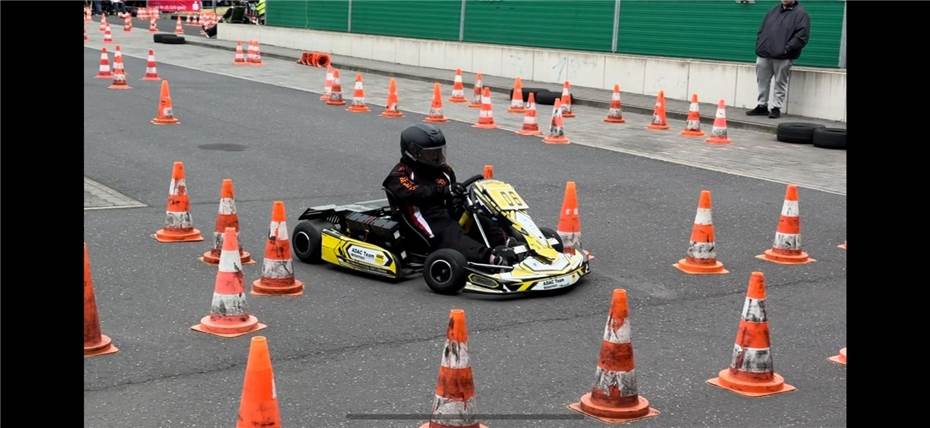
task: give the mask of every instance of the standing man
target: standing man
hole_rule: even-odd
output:
[[[784,105],[789,81],[790,68],[808,42],[810,33],[810,16],[797,0],[780,0],[780,4],[771,9],[765,17],[757,34],[756,51],[757,57],[756,66],[758,89],[758,104],[756,108],[746,112],[749,116],[766,115],[770,118],[778,118]],[[774,96],[771,112],[768,107],[770,84],[774,74]]]

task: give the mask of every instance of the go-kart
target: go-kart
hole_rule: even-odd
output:
[[[527,212],[528,206],[510,184],[476,175],[453,187],[461,216],[459,222],[468,235],[491,248],[484,226],[492,222],[510,236],[516,260],[509,265],[496,265],[469,261],[458,251],[448,248],[434,249],[429,240],[402,214],[395,196],[386,188],[387,199],[344,205],[327,205],[308,208],[301,215],[292,235],[292,246],[298,259],[307,263],[326,262],[349,269],[398,280],[406,278],[421,272],[430,289],[440,294],[455,294],[462,291],[489,294],[513,294],[570,288],[578,283],[590,270],[586,252],[572,249],[563,250],[561,237],[551,229],[537,227]]]

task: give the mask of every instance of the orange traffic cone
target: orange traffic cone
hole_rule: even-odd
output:
[[[724,267],[722,263],[716,260],[715,243],[715,236],[712,217],[711,192],[707,190],[702,190],[692,230],[687,256],[673,265],[683,272],[690,274],[724,274],[729,273]]]
[[[234,59],[234,65],[243,65],[247,64],[242,47],[242,43],[239,39],[237,42]]]
[[[131,18],[132,20],[131,14],[127,14],[125,15],[124,16],[124,24],[123,31],[126,32],[131,32],[132,27],[132,23]]]
[[[487,164],[485,164],[483,170],[483,174],[484,179],[493,179],[494,177],[493,165]]]
[[[623,423],[660,415],[657,409],[650,407],[649,401],[638,393],[630,325],[627,293],[625,289],[613,289],[610,311],[604,332],[594,384],[591,392],[583,395],[580,401],[567,406],[571,409],[606,423]]]
[[[160,242],[191,242],[200,241],[204,239],[199,230],[194,228],[190,211],[189,196],[185,178],[184,165],[182,161],[175,161],[173,165],[172,176],[166,210],[166,216],[165,227],[155,233],[155,239]]]
[[[333,69],[333,85],[329,97],[326,101],[326,105],[336,105],[340,106],[346,104],[343,98],[340,77],[340,69]]]
[[[494,120],[493,113],[493,108],[491,102],[491,93],[489,87],[483,87],[482,106],[479,112],[479,117],[477,122],[472,125],[473,127],[485,129],[493,129],[497,127]]]
[[[563,125],[564,124],[563,117],[563,110],[561,106],[561,99],[555,99],[554,103],[549,130],[549,134],[543,138],[543,142],[550,144],[569,144],[570,140],[565,135]]]
[[[389,80],[388,93],[386,104],[385,111],[380,114],[382,117],[391,118],[399,118],[404,116],[403,113],[398,110],[398,100],[396,80],[392,78]]]
[[[269,428],[281,428],[281,421],[274,377],[270,354],[266,336],[256,336],[251,339],[239,410],[236,423],[236,428],[264,427]]]
[[[215,285],[210,314],[202,318],[199,324],[192,326],[193,330],[222,337],[232,338],[266,328],[254,315],[250,315],[247,309],[243,283],[244,275],[239,253],[238,241],[234,227],[229,227],[224,231],[223,244]]]
[[[457,103],[463,103],[468,102],[464,96],[464,87],[462,79],[461,69],[457,68],[456,70],[451,97],[449,99],[450,102]]]
[[[162,80],[159,104],[156,117],[151,120],[151,123],[157,125],[172,125],[181,123],[173,114],[173,105],[170,93],[169,84],[167,80]]]
[[[651,123],[647,125],[647,128],[653,130],[665,130],[669,129],[669,125],[667,124],[666,109],[666,102],[663,90],[659,90],[656,101]]]
[[[534,93],[530,92],[528,96],[527,105],[525,110],[522,129],[515,131],[515,132],[521,135],[530,136],[539,136],[543,134],[539,129],[537,121],[537,112]]]
[[[468,105],[469,108],[480,108],[482,104],[481,99],[483,91],[483,77],[481,71],[476,74],[475,82],[473,88],[473,96],[472,100]]]
[[[156,20],[152,17],[149,22],[149,30],[147,30],[151,33],[154,33],[158,31],[158,29],[156,25]]]
[[[115,353],[119,349],[113,346],[110,338],[101,332],[100,324],[95,297],[88,250],[86,243],[84,243],[84,356],[88,357]]]
[[[295,279],[292,263],[291,248],[288,237],[285,207],[283,201],[274,201],[272,215],[262,268],[261,278],[252,283],[252,295],[288,295],[295,296],[303,294],[304,284],[300,281]]]
[[[112,72],[109,63],[109,59],[107,49],[105,46],[101,50],[100,62],[98,72],[95,77],[99,79],[108,79],[112,78]]]
[[[146,71],[145,74],[141,80],[161,80],[157,72],[154,50],[150,49],[148,51]]]
[[[607,115],[603,121],[609,123],[625,123],[624,117],[623,119],[620,95],[620,88],[618,83],[613,86],[613,91],[611,97],[611,101]]]
[[[827,358],[831,361],[844,365],[846,365],[846,347],[844,347],[839,351],[838,355]]]
[[[356,75],[352,104],[345,110],[352,112],[359,113],[364,112],[369,112],[370,110],[365,103],[365,98],[362,75],[358,72]]]
[[[757,397],[793,391],[797,388],[785,383],[783,377],[774,372],[765,302],[766,292],[763,272],[752,272],[735,341],[730,367],[719,371],[718,376],[706,382],[744,396]]]
[[[444,116],[442,108],[441,89],[440,83],[436,82],[435,81],[433,89],[433,97],[428,115],[424,120],[425,122],[436,123],[446,122],[449,120]]]
[[[525,112],[525,107],[523,99],[522,80],[518,75],[515,79],[510,107],[506,110],[509,112],[516,113],[521,113]]]
[[[807,264],[817,261],[801,250],[801,241],[799,207],[797,185],[789,184],[786,189],[785,197],[772,248],[767,250],[756,258],[780,264]]]
[[[443,351],[432,408],[432,416],[429,422],[423,424],[418,428],[486,428],[485,424],[475,421],[475,390],[473,376],[468,357],[468,334],[464,309],[451,309],[449,317],[446,342]]]
[[[718,144],[727,144],[732,143],[727,134],[726,111],[725,102],[721,99],[718,103],[718,107],[716,113],[715,118],[711,132],[711,136],[706,141],[707,143]]]
[[[581,250],[581,225],[576,190],[576,183],[573,181],[567,181],[563,198],[563,203],[561,208],[557,231],[563,243],[563,250],[569,252],[575,249]]]
[[[561,101],[562,117],[569,118],[575,117],[572,108],[572,96],[570,93],[570,82],[566,80],[563,85],[563,88],[561,96]]]
[[[685,129],[680,134],[684,136],[695,137],[700,137],[705,135],[700,126],[700,113],[698,99],[698,95],[693,93],[690,105]]]
[[[105,32],[106,26],[108,25],[107,21],[107,17],[106,13],[102,13],[101,18],[99,25],[99,30],[101,33]]]
[[[846,250],[847,248],[847,244],[844,240],[844,243],[837,246],[838,248]]]
[[[112,43],[113,39],[112,38],[111,27],[108,25],[106,25],[104,32],[103,42],[104,44],[108,44]]]
[[[181,17],[182,16],[178,15],[177,18],[175,31],[176,35],[184,35],[183,31]]]
[[[255,66],[259,66],[263,65],[261,55],[259,42],[256,40],[251,40],[249,47],[249,54],[247,58],[247,64]]]
[[[224,230],[228,227],[235,229],[237,238],[239,237],[240,227],[235,202],[233,183],[232,179],[224,179],[221,186],[219,206],[215,224],[214,239],[214,243],[212,248],[204,253],[199,259],[203,262],[214,265],[219,263],[223,245]],[[256,263],[252,259],[250,253],[246,251],[240,245],[239,250],[241,263],[245,264],[250,263]]]
[[[107,89],[127,90],[125,89],[132,89],[128,84],[122,59],[121,49],[119,45],[117,45],[114,55],[113,80],[112,84]]]
[[[324,101],[328,100],[332,91],[333,77],[333,70],[332,66],[328,64],[325,76],[324,85],[324,92],[319,99]]]

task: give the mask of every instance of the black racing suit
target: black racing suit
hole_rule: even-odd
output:
[[[451,207],[447,187],[456,182],[454,171],[447,165],[438,168],[416,165],[402,157],[400,162],[394,167],[384,181],[383,186],[395,196],[405,217],[429,240],[433,248],[451,248],[460,252],[470,261],[478,263],[488,263],[492,251],[482,243],[466,235],[456,219],[450,215]],[[503,243],[505,236],[499,228],[490,232],[486,222],[482,222],[492,244]]]

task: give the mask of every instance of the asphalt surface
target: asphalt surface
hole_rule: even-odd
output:
[[[257,334],[268,336],[284,426],[417,426],[421,421],[362,421],[346,419],[349,413],[429,413],[450,308],[466,309],[470,332],[469,352],[475,375],[478,412],[488,414],[573,414],[565,406],[590,390],[612,288],[628,289],[639,390],[662,414],[637,426],[846,426],[846,369],[826,360],[846,344],[846,258],[837,245],[846,239],[846,197],[802,188],[800,198],[804,247],[818,262],[803,266],[781,266],[753,258],[771,245],[784,194],[783,185],[577,145],[551,146],[501,130],[489,131],[452,121],[441,125],[450,144],[448,156],[460,177],[480,173],[483,164],[494,164],[496,178],[511,182],[529,204],[538,225],[555,226],[566,179],[578,182],[584,246],[594,253],[593,272],[576,290],[558,296],[510,299],[432,294],[420,278],[394,284],[321,265],[295,264],[296,276],[306,283],[305,295],[295,298],[247,297],[251,312],[270,327]],[[226,340],[189,330],[209,310],[216,270],[196,260],[209,247],[221,179],[234,178],[243,246],[260,258],[273,200],[286,201],[290,231],[306,206],[379,199],[381,180],[397,160],[399,131],[424,117],[410,112],[401,120],[383,120],[374,113],[353,114],[322,104],[314,94],[161,64],[158,72],[170,72],[175,114],[182,125],[162,128],[148,123],[155,114],[159,84],[130,76],[131,91],[106,90],[109,80],[94,79],[100,52],[85,48],[84,175],[148,206],[143,208],[85,211],[84,223],[103,331],[121,350],[117,354],[85,360],[85,427],[231,426],[236,419],[250,335]],[[756,270],[765,272],[775,368],[798,391],[761,399],[744,398],[704,383],[728,365],[749,273]],[[670,266],[685,255],[699,192],[712,189],[719,258],[732,273],[721,276],[687,276]],[[171,166],[176,159],[185,161],[194,222],[208,238],[200,243],[159,244],[150,235],[162,226]],[[591,420],[490,420],[487,426],[602,426]],[[259,277],[259,265],[245,265],[247,282]],[[143,70],[145,60],[123,57],[130,69]]]

